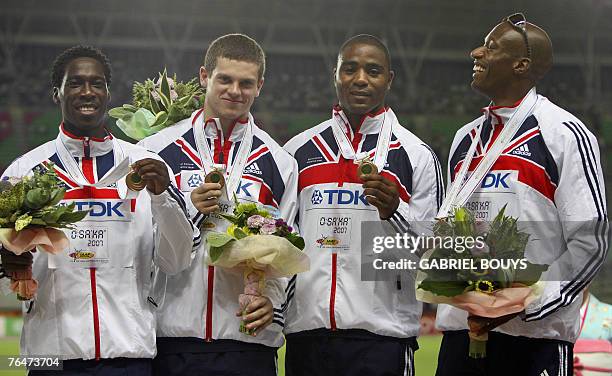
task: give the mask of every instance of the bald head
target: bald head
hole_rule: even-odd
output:
[[[542,29],[536,25],[529,23],[527,25],[527,33],[531,52],[530,78],[535,82],[543,78],[552,66],[553,60],[553,54],[552,43],[547,33]]]
[[[526,29],[529,47],[530,57],[530,61],[527,68],[524,72],[526,78],[533,82],[534,84],[545,76],[552,66],[553,56],[552,43],[547,33],[542,29],[536,25],[528,23]],[[525,58],[528,56],[526,47],[524,37],[520,29],[506,21],[502,21],[492,30],[491,35],[497,30],[496,34],[499,39],[503,39],[508,52],[512,53],[516,58],[521,57]]]

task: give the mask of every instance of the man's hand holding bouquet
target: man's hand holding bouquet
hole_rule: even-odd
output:
[[[59,187],[59,180],[50,164],[45,172],[35,171],[33,175],[24,177],[20,179],[9,178],[0,182],[0,242],[3,246],[0,251],[4,272],[11,280],[11,289],[16,292],[20,300],[27,300],[32,298],[36,291],[37,283],[32,277],[32,265],[33,257],[28,251],[34,251],[38,248],[50,253],[55,254],[65,249],[70,243],[61,228],[69,228],[75,223],[81,220],[87,215],[87,211],[75,211],[75,204],[59,205],[65,194],[65,190]]]

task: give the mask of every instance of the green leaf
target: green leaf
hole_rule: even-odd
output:
[[[48,226],[48,223],[42,219],[38,218],[33,218],[30,223],[31,224],[33,225],[46,226],[44,227]]]
[[[167,76],[167,72],[166,68],[164,68],[164,72],[161,76],[161,86],[160,84],[161,93],[163,93],[168,100],[168,104],[165,109],[168,109],[172,103],[170,87]]]
[[[44,207],[46,203],[50,201],[50,192],[45,190],[44,188],[36,188],[27,192],[25,202],[27,208],[36,210]]]
[[[245,231],[240,228],[236,228],[234,231],[234,236],[239,240],[248,236],[248,235]]]
[[[295,240],[291,241],[291,243],[299,249],[302,250],[305,248],[305,242],[303,238],[298,236]]]
[[[85,218],[85,217],[88,213],[88,211],[77,211],[75,212],[67,212],[62,214],[59,219],[58,223],[75,223],[80,221]]]
[[[31,223],[32,219],[32,218],[28,213],[21,215],[15,222],[15,229],[17,232],[20,231],[25,228]]]
[[[194,97],[192,93],[191,95],[182,97],[178,99],[177,100],[174,104],[179,107],[183,107],[187,105],[188,105],[193,98]]]
[[[214,263],[220,258],[224,251],[224,248],[218,247],[214,247],[210,246],[209,251],[209,255],[212,262]]]
[[[155,121],[152,126],[153,127],[159,126],[164,124],[168,119],[168,114],[164,111],[160,111],[162,112],[158,112],[155,116]]]
[[[134,112],[136,112],[139,108],[133,105],[129,104],[123,104],[122,107],[129,111]]]
[[[114,108],[109,110],[108,115],[114,118],[126,120],[132,117],[135,111],[131,111],[123,107],[116,107]]]
[[[65,194],[65,189],[61,188],[57,188],[52,191],[50,201],[47,205],[51,206],[56,205],[62,200]]]
[[[148,96],[151,106],[151,110],[153,113],[157,113],[161,111],[159,105],[153,96],[151,91],[149,91]]]
[[[462,294],[468,286],[467,282],[457,281],[451,281],[439,282],[424,280],[419,284],[418,288],[424,290],[429,291],[437,295],[443,296],[452,297]]]
[[[169,110],[171,106],[171,101],[170,97],[165,95],[162,91],[161,89],[157,89],[157,93],[159,94],[161,103],[163,107],[164,110]]]
[[[230,242],[236,240],[235,238],[230,235],[226,233],[215,232],[211,232],[207,234],[207,243],[210,247],[214,247],[218,248],[223,247],[229,243]]]

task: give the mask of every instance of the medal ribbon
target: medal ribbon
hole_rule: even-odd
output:
[[[461,167],[454,180],[444,200],[436,217],[438,219],[447,218],[456,209],[464,205],[479,185],[503,151],[512,140],[525,120],[531,115],[535,107],[538,102],[538,98],[534,87],[528,93],[506,124],[493,144],[470,176],[467,177],[469,167],[475,154],[476,146],[479,142],[482,124],[478,126],[475,136],[466,155]]]
[[[229,201],[231,201],[232,194],[236,191],[251,150],[254,120],[250,112],[248,115],[248,122],[235,158],[229,168],[225,172],[225,176],[230,175],[226,183],[225,192]],[[214,169],[215,165],[212,151],[206,140],[203,110],[196,115],[192,122],[194,130],[194,136],[197,149],[202,163],[202,167],[205,173],[208,173]],[[213,117],[218,133],[221,128],[220,120]]]
[[[350,124],[343,111],[338,111],[334,109],[331,114],[335,121],[332,125],[332,131],[343,157],[348,160],[360,160],[366,158],[369,153],[356,153],[352,145],[345,132],[345,126],[350,128]],[[389,109],[384,112],[382,124],[378,138],[373,163],[377,166],[378,171],[382,171],[384,167],[389,149],[392,132],[392,125],[398,121],[392,110]]]

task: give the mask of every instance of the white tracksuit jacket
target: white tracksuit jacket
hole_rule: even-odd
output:
[[[284,342],[282,332],[284,321],[282,310],[288,278],[271,279],[267,281],[264,293],[272,302],[274,309],[273,323],[254,337],[239,332],[239,318],[234,315],[238,309],[238,296],[244,291],[243,276],[219,267],[209,266],[205,264],[207,249],[205,232],[203,230],[201,248],[193,253],[190,268],[174,276],[161,277],[166,283],[160,283],[156,293],[159,301],[165,295],[158,311],[158,337],[193,337],[212,341],[220,339],[227,339],[276,347],[282,346]],[[297,168],[295,160],[282,149],[267,133],[255,126],[253,132],[251,150],[235,195],[242,202],[253,202],[274,207],[289,225],[293,225],[296,209]],[[193,124],[204,124],[203,111],[198,109],[188,118],[154,135],[142,140],[140,144],[160,155],[172,169],[179,189],[184,192],[193,221],[199,228],[204,223],[204,228],[208,227],[207,217],[198,212],[193,206],[190,199],[191,192],[203,182],[202,166],[194,137]],[[223,161],[233,163],[245,130],[245,123],[237,122],[227,135],[217,128],[214,121],[207,121],[204,126],[206,139],[213,154],[215,163]],[[221,222],[213,231],[225,231],[228,223]]]
[[[67,255],[51,256],[42,251],[34,252],[33,276],[39,285],[36,297],[23,305],[24,325],[21,337],[21,355],[60,355],[63,359],[128,358],[152,358],[156,355],[155,334],[155,318],[147,298],[150,289],[153,262],[170,274],[176,273],[188,266],[193,246],[194,228],[187,216],[185,202],[179,191],[172,185],[160,195],[152,195],[144,188],[135,199],[121,201],[113,184],[106,188],[82,188],[70,180],[57,154],[54,141],[50,141],[29,152],[12,163],[2,177],[23,177],[42,167],[42,163],[53,162],[62,182],[67,189],[63,203],[78,202],[81,209],[92,211],[83,221],[94,220],[94,226],[109,229],[117,222],[123,231],[108,231],[102,242],[110,242],[107,249],[111,260],[119,260],[119,266],[100,266],[94,269],[87,267],[52,267],[51,257],[72,257]],[[60,127],[60,137],[90,183],[99,180],[114,164],[112,135],[103,139],[74,137]],[[118,144],[134,161],[146,158],[160,158],[142,148],[119,140]],[[65,230],[66,235],[71,239],[71,230]],[[123,221],[130,216],[132,221]]]
[[[291,280],[289,285],[285,332],[289,334],[322,328],[333,329],[363,329],[375,334],[403,338],[418,336],[422,306],[415,298],[414,284],[404,271],[391,280],[363,281],[361,277],[361,248],[361,223],[368,220],[374,226],[381,223],[378,209],[366,202],[363,192],[362,182],[357,175],[357,162],[343,158],[331,129],[334,119],[330,119],[296,136],[285,145],[285,149],[297,159],[299,171],[298,194],[300,231],[306,242],[305,250],[311,261],[311,269]],[[443,198],[443,183],[438,161],[431,149],[396,121],[392,126],[390,146],[382,175],[394,182],[400,192],[400,205],[388,222],[401,232],[406,230],[407,221],[432,221]],[[383,108],[378,114],[365,116],[357,132],[348,127],[346,131],[356,153],[367,152],[372,155],[376,147],[385,112],[393,113],[390,108]],[[346,249],[332,249],[328,246],[343,237],[347,231],[351,235],[343,240]],[[338,232],[338,236],[329,235],[327,231]]]
[[[597,139],[576,117],[544,98],[540,96],[532,115],[526,119],[513,139],[500,156],[466,205],[482,220],[491,220],[503,206],[507,204],[506,214],[517,218],[522,222],[544,223],[553,234],[546,242],[533,243],[527,247],[526,256],[532,262],[550,265],[549,271],[542,276],[542,280],[547,280],[543,294],[527,307],[524,317],[517,317],[495,330],[515,336],[553,339],[575,342],[579,328],[579,310],[582,299],[576,299],[592,279],[603,262],[608,247],[605,191]],[[493,107],[484,109],[484,115],[461,128],[454,138],[449,157],[449,183],[453,179],[463,160],[475,133],[474,129],[485,120],[480,143],[470,167],[473,170],[483,152],[491,145],[491,134],[496,135],[514,112],[517,107]],[[467,312],[445,305],[439,305],[436,324],[439,330],[454,330],[467,329]]]

